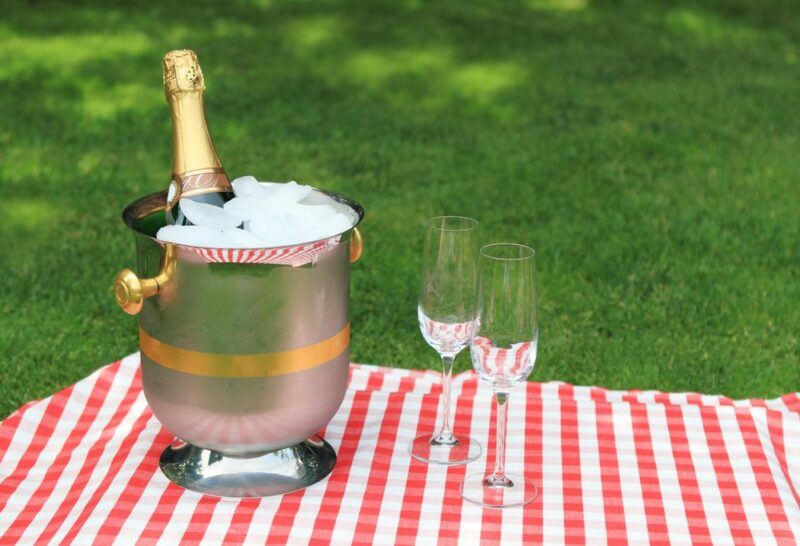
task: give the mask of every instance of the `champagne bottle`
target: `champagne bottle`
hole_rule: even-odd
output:
[[[181,201],[188,200],[222,207],[224,203],[234,197],[231,185],[218,157],[205,120],[203,94],[205,89],[203,75],[196,54],[189,50],[177,50],[166,53],[163,60],[163,79],[166,98],[171,111],[174,150],[172,176],[166,210],[167,224],[192,225],[181,209]]]

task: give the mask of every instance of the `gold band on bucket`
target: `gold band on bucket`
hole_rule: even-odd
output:
[[[140,328],[140,349],[151,360],[168,368],[190,374],[214,377],[229,377],[244,378],[280,375],[306,370],[323,364],[342,354],[348,348],[350,331],[349,322],[342,330],[333,336],[318,343],[287,351],[259,354],[222,354],[199,352],[174,346],[156,339]]]

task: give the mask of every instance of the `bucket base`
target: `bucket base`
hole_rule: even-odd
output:
[[[178,439],[165,449],[160,458],[160,467],[167,478],[181,487],[208,495],[223,497],[260,497],[284,494],[305,488],[323,479],[332,471],[337,459],[334,449],[324,440],[317,435],[296,445],[273,451],[244,456],[229,455],[192,445]]]

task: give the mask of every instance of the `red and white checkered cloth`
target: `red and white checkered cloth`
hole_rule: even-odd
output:
[[[238,500],[207,497],[173,486],[158,470],[158,456],[172,438],[151,415],[140,390],[137,354],[100,370],[50,398],[25,405],[0,424],[0,543],[197,544],[351,544],[515,543],[546,544],[796,544],[800,536],[800,398],[795,393],[772,401],[734,401],[723,397],[653,392],[621,392],[557,383],[531,383],[510,395],[507,469],[524,472],[541,486],[541,498],[523,509],[489,510],[462,501],[457,490],[464,475],[487,468],[493,456],[491,392],[470,373],[454,380],[455,433],[476,437],[490,453],[467,467],[427,466],[409,458],[407,447],[413,436],[433,429],[440,392],[437,373],[354,365],[347,397],[324,434],[340,457],[330,478],[301,492],[271,498]]]

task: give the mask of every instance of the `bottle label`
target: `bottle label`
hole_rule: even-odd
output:
[[[174,197],[187,197],[204,193],[217,192],[232,192],[232,187],[230,181],[224,171],[220,168],[207,168],[180,174],[173,173],[173,179],[180,187],[179,196]]]

